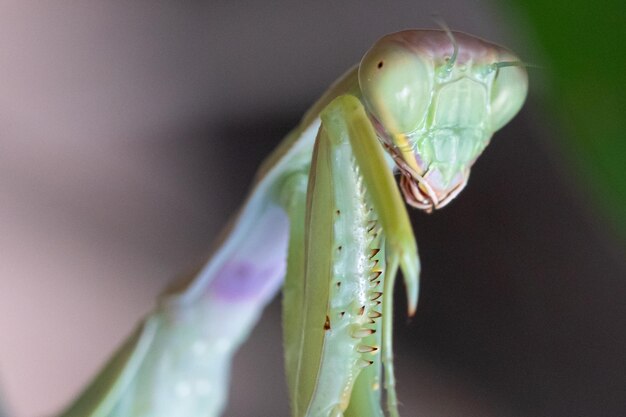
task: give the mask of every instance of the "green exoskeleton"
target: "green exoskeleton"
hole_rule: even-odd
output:
[[[316,102],[302,120],[260,168],[250,195],[234,221],[227,228],[206,265],[194,276],[163,293],[158,305],[86,390],[62,415],[68,417],[206,417],[219,416],[225,406],[231,358],[283,282],[283,318],[285,358],[292,417],[382,416],[398,414],[392,356],[392,292],[397,271],[402,270],[408,298],[409,314],[415,313],[418,295],[419,258],[404,202],[428,212],[446,205],[465,187],[471,167],[495,133],[519,112],[527,93],[527,74],[517,57],[505,49],[466,34],[435,30],[409,30],[382,37],[365,55],[360,64],[348,71]],[[400,188],[396,184],[394,173],[400,174]],[[385,396],[387,407],[380,405]]]

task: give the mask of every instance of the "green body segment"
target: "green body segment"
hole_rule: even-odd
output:
[[[281,202],[289,214],[290,222],[290,229],[287,272],[283,286],[282,315],[283,339],[287,385],[293,409],[297,391],[295,387],[299,385],[295,371],[298,367],[304,343],[302,330],[303,308],[305,301],[305,282],[300,278],[304,276],[305,258],[305,217],[307,202],[308,171],[306,174],[294,175],[287,180],[281,198]]]
[[[293,322],[297,330],[294,341],[287,341],[288,349],[295,348],[297,358],[294,369],[287,369],[287,373],[295,375],[289,379],[294,381],[292,407],[296,415],[307,416],[309,405],[317,386],[317,378],[324,349],[324,336],[325,316],[328,310],[329,294],[329,279],[332,269],[332,257],[328,254],[333,244],[332,218],[329,214],[333,203],[332,188],[332,178],[329,170],[330,158],[325,147],[318,141],[313,153],[313,173],[319,172],[320,175],[310,175],[308,186],[306,215],[304,221],[305,229],[304,240],[290,242],[291,245],[300,245],[304,247],[305,257],[303,267],[303,275],[287,277],[287,280],[295,279],[303,282],[303,298],[299,320]],[[291,300],[284,298],[285,305],[292,304]],[[319,171],[315,167],[320,166]]]
[[[381,225],[387,237],[386,247],[390,258],[397,258],[402,268],[407,292],[409,315],[414,313],[417,305],[420,265],[417,250],[417,246],[405,206],[395,181],[386,161],[379,139],[362,103],[353,95],[342,95],[328,105],[322,116],[323,125],[337,141],[348,142],[369,194],[373,207],[379,215]]]
[[[304,241],[291,240],[290,248],[304,247],[305,259],[290,259],[284,301],[286,364],[294,417],[313,417],[342,416],[351,402],[354,384],[359,381],[355,394],[360,400],[373,405],[372,416],[380,409],[380,350],[391,349],[391,344],[380,344],[382,308],[386,258],[391,258],[396,265],[401,260],[411,262],[407,266],[409,287],[416,290],[419,267],[415,243],[404,206],[382,153],[372,126],[357,98],[343,95],[332,101],[322,113],[322,121],[313,154],[308,186]],[[365,175],[366,169],[379,175]],[[364,368],[373,368],[360,376]],[[408,298],[416,300],[416,293]],[[293,305],[302,307],[294,311]]]
[[[310,177],[306,235],[304,245],[308,254],[304,278],[306,294],[313,294],[303,305],[302,339],[304,343],[299,366],[295,370],[298,383],[295,387],[294,416],[340,416],[349,404],[352,387],[360,371],[371,363],[363,351],[379,347],[362,345],[363,339],[376,331],[370,316],[378,314],[371,300],[382,287],[380,279],[370,281],[383,266],[379,259],[374,260],[371,256],[379,250],[381,240],[374,237],[378,230],[376,217],[366,199],[364,185],[359,175],[348,143],[333,143],[322,127],[314,154]]]

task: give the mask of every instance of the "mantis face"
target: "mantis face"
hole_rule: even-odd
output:
[[[429,212],[448,204],[466,185],[471,167],[488,143],[494,132],[506,124],[520,109],[527,95],[528,81],[524,66],[514,54],[501,47],[463,33],[431,30],[408,30],[383,37],[366,53],[359,66],[359,84],[366,107],[376,127],[381,140],[402,174],[401,188],[408,204]]]

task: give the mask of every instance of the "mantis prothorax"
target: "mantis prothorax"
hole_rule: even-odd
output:
[[[246,203],[222,236],[212,257],[196,275],[163,294],[156,308],[86,390],[62,415],[68,417],[218,417],[226,401],[231,357],[283,283],[283,324],[287,380],[293,417],[383,416],[383,386],[389,415],[398,416],[392,357],[392,292],[397,269],[403,270],[410,315],[416,310],[420,265],[415,241],[403,201],[428,212],[446,205],[464,188],[472,165],[488,144],[493,133],[509,122],[522,106],[527,93],[527,73],[517,57],[505,49],[466,34],[441,30],[408,30],[384,36],[365,55],[360,64],[348,71],[321,97],[261,167]],[[400,191],[394,179],[394,171],[400,175]]]

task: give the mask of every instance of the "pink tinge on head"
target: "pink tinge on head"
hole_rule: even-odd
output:
[[[424,55],[431,57],[436,64],[441,63],[446,57],[450,57],[454,51],[454,47],[448,35],[445,31],[437,30],[407,30],[388,35],[389,39],[404,43],[408,47]],[[470,61],[485,63],[492,63],[501,60],[503,56],[509,56],[510,54],[506,49],[473,36],[460,32],[451,32],[458,46],[457,64],[463,64]]]

